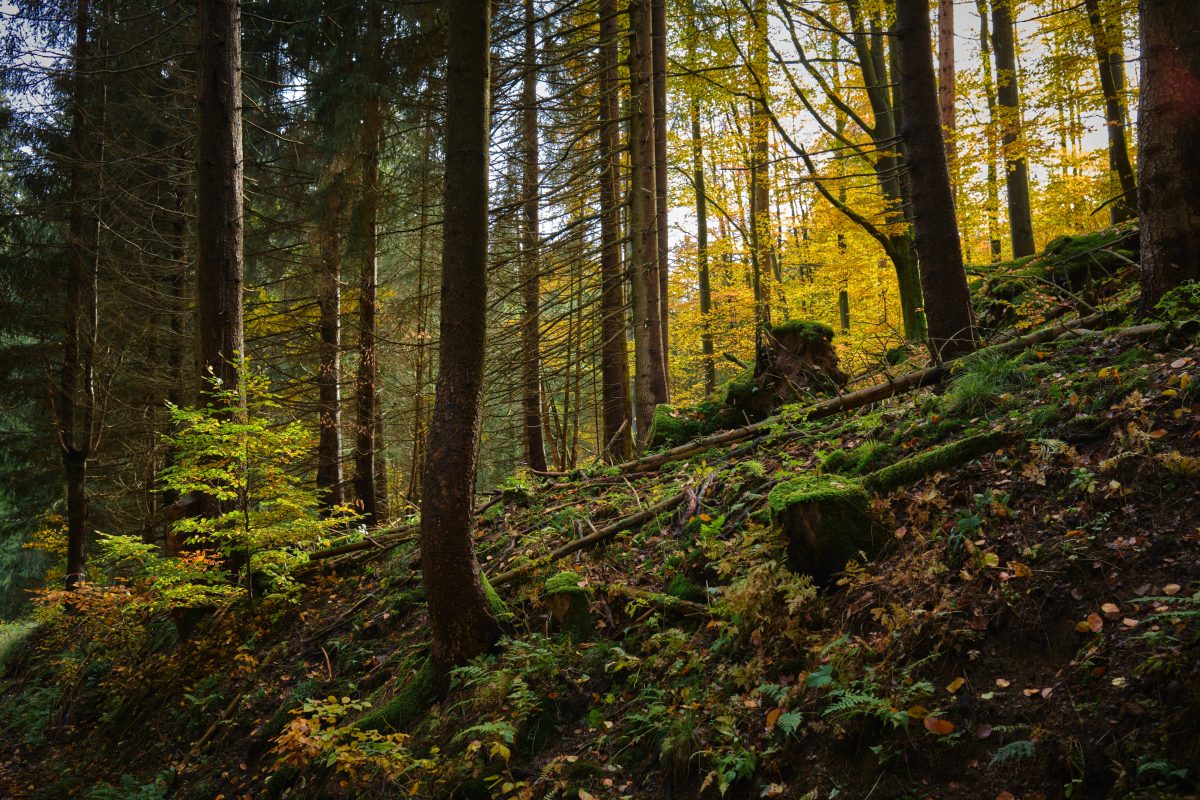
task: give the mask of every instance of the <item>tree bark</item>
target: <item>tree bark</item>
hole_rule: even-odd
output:
[[[670,402],[670,379],[667,361],[669,351],[669,231],[668,186],[667,109],[667,17],[665,0],[651,0],[652,34],[655,188],[655,206],[657,249],[657,270],[659,283],[660,337],[664,363],[664,392],[661,402]]]
[[[200,54],[199,69],[199,115],[197,181],[197,218],[198,252],[196,317],[201,404],[215,403],[213,377],[222,390],[240,390],[237,363],[243,351],[243,189],[240,0],[198,0]]]
[[[1113,57],[1114,44],[1101,14],[1099,0],[1084,0],[1097,60],[1097,66],[1104,102],[1108,147],[1110,176],[1114,179],[1116,198],[1110,204],[1110,218],[1113,224],[1134,218],[1137,192],[1133,169],[1128,150],[1125,122],[1120,95],[1119,85],[1123,83],[1123,75],[1118,79],[1118,72],[1121,68],[1120,60]]]
[[[626,319],[621,244],[620,205],[620,144],[618,68],[618,20],[615,0],[599,0],[600,126],[600,200],[602,293],[600,308],[604,456],[609,463],[631,458],[633,447],[626,338]]]
[[[991,260],[998,263],[1002,256],[1002,247],[999,231],[999,198],[997,168],[998,150],[995,133],[997,118],[996,101],[991,60],[992,56],[991,36],[989,31],[987,7],[988,0],[977,0],[977,10],[980,22],[980,53],[982,65],[983,87],[989,116],[985,132],[987,161],[986,170],[986,195],[985,208]]]
[[[896,9],[899,73],[899,88],[906,113],[903,135],[907,148],[908,169],[912,180],[914,225],[930,344],[937,362],[975,350],[976,339],[951,186],[938,110],[938,102],[931,47],[931,32],[927,0],[897,0]]]
[[[482,411],[487,302],[488,164],[490,109],[490,0],[448,0],[448,61],[446,71],[445,159],[440,338],[440,367],[422,485],[420,550],[423,585],[428,605],[432,660],[442,686],[448,681],[448,670],[486,651],[501,633],[484,592],[472,542],[472,512]]]
[[[359,270],[358,327],[359,331],[355,413],[355,496],[365,525],[376,526],[386,521],[385,505],[386,481],[376,482],[377,472],[381,461],[379,453],[382,447],[382,420],[378,382],[377,320],[378,248],[379,167],[382,126],[381,92],[382,72],[382,14],[379,0],[371,0],[368,10],[367,49],[368,80],[374,84],[364,104],[361,131],[361,189],[353,242]]]
[[[96,326],[96,284],[95,259],[89,257],[94,236],[88,213],[86,165],[89,161],[89,137],[86,105],[89,86],[87,68],[91,19],[88,0],[78,0],[75,11],[75,30],[71,90],[71,127],[67,144],[68,174],[70,198],[67,250],[68,258],[65,288],[64,345],[57,396],[58,434],[66,487],[67,533],[66,589],[73,589],[85,580],[88,510],[86,475],[91,446],[91,421],[94,399],[93,366]]]
[[[536,19],[532,0],[524,0],[524,70],[522,96],[522,135],[523,167],[522,174],[523,210],[521,242],[521,281],[524,310],[522,325],[522,402],[524,422],[524,443],[526,463],[533,470],[546,471],[547,466],[541,419],[540,298],[539,169],[538,132]]]
[[[630,147],[631,176],[630,199],[630,231],[632,242],[631,286],[635,352],[635,388],[637,403],[637,442],[639,449],[644,445],[656,405],[667,401],[665,355],[662,347],[656,202],[655,155],[651,0],[632,0],[629,7],[631,100]]]
[[[1024,152],[1018,79],[1016,63],[1014,21],[1011,14],[1012,0],[992,0],[993,20],[993,41],[996,64],[997,94],[1002,146],[1006,163],[1006,179],[1010,235],[1014,259],[1033,254],[1035,250],[1029,185],[1027,157]]]
[[[342,223],[341,198],[344,188],[339,176],[327,181],[323,188],[324,198],[317,223],[319,247],[318,286],[319,331],[318,404],[318,462],[315,482],[324,509],[339,505],[343,502],[343,490],[341,460],[340,369],[341,242],[340,229]]]
[[[703,163],[703,141],[700,120],[700,107],[698,99],[693,98],[691,105],[692,142],[693,158],[693,177],[697,234],[697,261],[700,311],[701,315],[701,343],[704,392],[706,397],[715,393],[715,368],[714,347],[710,316],[712,308],[711,287],[708,260],[708,241],[707,202]]]
[[[770,295],[768,285],[775,271],[775,253],[771,231],[770,194],[768,93],[770,84],[768,70],[767,17],[765,0],[755,0],[749,35],[751,39],[749,68],[752,72],[750,91],[753,96],[749,126],[750,140],[750,185],[749,190],[750,221],[756,330],[756,348],[762,350],[762,329],[771,324]]]
[[[955,94],[956,90],[954,17],[954,0],[938,0],[938,78],[937,85],[939,113],[945,142],[946,157],[950,173],[952,186],[957,189],[958,184],[956,166],[957,162]]]
[[[1191,0],[1141,0],[1139,6],[1142,76],[1139,109],[1139,200],[1141,223],[1141,295],[1139,309],[1141,316],[1153,315],[1155,306],[1166,292],[1186,281],[1200,279],[1200,5]]]

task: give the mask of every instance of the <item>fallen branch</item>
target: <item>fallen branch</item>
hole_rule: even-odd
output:
[[[494,576],[487,576],[493,588],[509,583],[527,574],[537,567],[550,564],[613,537],[619,533],[638,527],[665,511],[673,508],[685,501],[686,492],[679,492],[633,515],[616,521],[588,535],[565,544],[544,557]]]
[[[806,420],[816,420],[872,404],[909,391],[939,383],[949,377],[953,361],[947,361],[928,368],[911,372],[875,385],[812,405],[802,416]],[[766,432],[778,423],[778,417],[772,417],[760,422],[701,438],[669,450],[618,465],[624,473],[656,469],[669,462],[693,457],[716,447],[743,441]],[[976,352],[1002,352],[1021,349],[1051,340],[1075,327],[1084,327],[1103,319],[1104,313],[1097,313],[1084,318],[1040,330]]]
[[[695,616],[710,617],[712,613],[708,606],[698,603],[678,598],[662,593],[650,592],[618,584],[603,584],[595,588],[610,596],[617,595],[653,606],[663,611],[679,613],[685,616]]]

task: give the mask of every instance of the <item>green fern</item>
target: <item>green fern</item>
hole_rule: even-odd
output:
[[[1032,757],[1034,752],[1034,745],[1032,741],[1026,740],[1017,740],[1000,747],[993,755],[988,767],[1001,765],[1013,761],[1021,760]]]

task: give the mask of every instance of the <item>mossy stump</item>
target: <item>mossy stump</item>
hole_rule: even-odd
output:
[[[726,403],[750,421],[763,419],[780,406],[805,400],[813,393],[833,391],[847,384],[848,376],[840,370],[838,356],[832,344],[834,334],[832,329],[820,323],[801,320],[791,320],[766,329],[752,375],[739,377],[730,383],[726,393]]]
[[[817,584],[827,584],[850,560],[873,559],[883,546],[870,516],[868,495],[861,482],[838,476],[810,475],[800,477],[778,485],[770,492],[769,503],[774,523],[787,539],[788,566],[795,572],[810,575]]]
[[[557,630],[573,641],[581,641],[591,637],[595,627],[595,621],[590,608],[592,591],[589,587],[581,585],[582,579],[577,573],[563,571],[548,579],[544,585],[543,595],[549,607]]]
[[[1001,447],[1013,440],[1013,434],[1002,431],[993,431],[964,438],[954,442],[927,450],[899,461],[864,477],[863,483],[867,489],[881,495],[913,483],[937,472],[943,472],[980,457]]]

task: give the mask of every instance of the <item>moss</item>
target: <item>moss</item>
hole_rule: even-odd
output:
[[[486,575],[480,570],[479,575],[483,591],[489,605],[490,610],[497,620],[504,621],[512,620],[513,616],[506,604],[491,585]]]
[[[994,431],[964,438],[946,445],[936,447],[904,459],[866,476],[862,484],[868,489],[881,495],[902,486],[907,485],[940,471],[945,471],[997,449],[1011,439],[1010,432]]]
[[[827,342],[832,341],[835,333],[830,326],[817,322],[797,319],[793,319],[775,325],[771,325],[769,329],[772,334],[778,336],[793,336],[803,341],[818,342],[822,341]]]
[[[753,369],[746,369],[725,383],[723,393],[724,403],[729,406],[736,406],[739,402],[749,398],[760,390],[754,380]]]
[[[426,657],[402,690],[386,703],[370,712],[356,722],[356,727],[366,730],[391,731],[399,731],[402,725],[424,713],[435,694],[436,671],[431,657]]]
[[[581,641],[590,637],[594,629],[594,620],[590,608],[592,591],[589,587],[580,585],[581,577],[574,572],[564,571],[553,576],[545,582],[543,592],[559,630],[566,636],[575,641]]]
[[[728,427],[732,418],[732,410],[723,403],[709,400],[692,407],[677,407],[661,403],[656,408],[648,438],[647,449],[652,450],[667,449],[678,446]]]
[[[777,485],[770,493],[768,499],[773,521],[786,537],[789,567],[795,572],[811,575],[816,583],[825,583],[850,560],[862,557],[872,558],[879,553],[879,545],[869,511],[869,497],[861,482],[838,476],[807,475]]]
[[[666,589],[666,594],[674,598],[694,602],[704,602],[706,598],[706,593],[704,589],[682,574],[677,574],[671,580]]]
[[[888,445],[873,439],[868,439],[855,448],[835,450],[825,455],[821,461],[823,472],[850,475],[862,475],[874,469],[878,463],[890,449]]]

